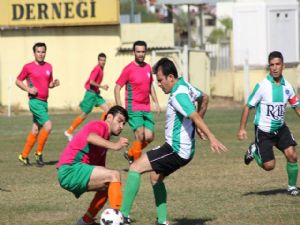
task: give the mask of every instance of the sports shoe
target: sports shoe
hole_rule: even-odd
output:
[[[156,219],[156,223],[154,224],[159,225],[169,225],[171,224],[167,221],[166,221],[163,223],[158,223],[158,219]]]
[[[287,193],[288,195],[295,196],[299,196],[300,194],[300,190],[296,187],[290,187],[292,188],[288,188]]]
[[[247,165],[249,165],[254,158],[253,154],[256,149],[255,143],[251,143],[249,147],[244,156],[244,163]]]
[[[123,155],[124,155],[124,158],[129,162],[127,163],[132,164],[134,160],[133,156],[129,156],[128,153],[128,151],[125,151]]]
[[[123,216],[124,220],[124,225],[130,225],[132,221],[129,216],[127,217]]]
[[[64,131],[64,135],[67,137],[69,142],[73,139],[73,135],[68,133],[67,131]]]
[[[31,164],[29,160],[29,158],[23,158],[21,153],[18,158],[21,163],[26,166],[30,166]]]
[[[77,222],[76,225],[101,225],[99,223],[95,222],[96,219],[93,220],[95,221],[91,223],[87,223],[83,220],[82,216]]]
[[[39,154],[35,153],[35,157],[37,165],[38,166],[42,167],[43,166],[46,164],[44,163],[42,154]]]

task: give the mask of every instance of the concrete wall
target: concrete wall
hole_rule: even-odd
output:
[[[236,101],[244,101],[244,70],[238,70],[236,71],[229,71],[217,72],[216,76],[211,77],[211,96],[218,96],[232,98]],[[250,93],[251,93],[256,83],[264,79],[268,71],[264,69],[253,69],[249,71],[249,81]],[[300,74],[299,68],[286,68],[283,73],[285,78],[293,85],[295,89],[299,88],[298,83],[299,78]]]

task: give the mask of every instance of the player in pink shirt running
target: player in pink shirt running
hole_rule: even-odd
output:
[[[128,64],[123,70],[115,85],[115,100],[117,105],[122,105],[120,97],[120,91],[124,85],[126,85],[125,102],[126,109],[128,110],[129,119],[128,123],[134,132],[135,136],[135,140],[129,150],[124,155],[129,162],[131,163],[142,155],[142,149],[146,147],[154,138],[154,121],[150,106],[150,94],[156,106],[157,113],[160,113],[160,108],[153,84],[153,80],[151,66],[144,61],[146,53],[147,47],[146,43],[143,41],[136,41],[133,45],[133,53],[135,57],[135,60]]]
[[[102,85],[101,83],[103,79],[103,72],[106,61],[106,56],[103,52],[98,55],[98,63],[93,69],[91,72],[89,77],[85,84],[85,88],[86,90],[84,98],[81,102],[80,105],[81,112],[72,122],[70,126],[64,133],[66,137],[67,137],[69,141],[72,140],[74,130],[86,119],[88,115],[92,110],[94,106],[100,106],[101,108],[104,112],[102,113],[101,120],[104,118],[109,108],[104,99],[100,94],[100,88],[106,90],[110,87],[106,84]]]
[[[127,111],[122,106],[113,106],[107,113],[105,121],[98,120],[94,120],[86,124],[74,137],[61,154],[57,166],[58,172],[57,176],[61,187],[71,192],[78,198],[84,193],[90,191],[95,191],[96,193],[87,211],[83,217],[79,219],[77,225],[83,225],[94,224],[94,218],[104,205],[108,199],[111,208],[118,210],[120,207],[122,199],[121,180],[121,176],[119,171],[106,168],[105,162],[107,150],[119,151],[124,147],[128,146],[128,139],[121,137],[117,142],[112,142],[109,140],[111,135],[119,136],[125,125],[128,119]]]
[[[48,112],[48,103],[47,103],[49,88],[53,88],[59,86],[59,80],[57,79],[53,80],[52,71],[52,65],[44,61],[46,54],[46,48],[47,48],[45,43],[37,42],[33,47],[34,56],[35,60],[34,61],[23,66],[23,68],[16,80],[16,85],[21,89],[28,93],[29,99],[29,108],[33,115],[33,125],[31,130],[27,137],[26,142],[21,154],[19,156],[19,160],[22,164],[27,165],[31,165],[28,157],[31,150],[38,138],[38,144],[37,149],[35,155],[36,161],[38,166],[44,166],[44,163],[42,155],[45,144],[50,133],[52,128],[52,124],[49,119]],[[25,79],[27,84],[23,83]]]

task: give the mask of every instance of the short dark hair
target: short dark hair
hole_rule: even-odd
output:
[[[178,73],[174,63],[170,59],[166,58],[162,58],[154,65],[153,69],[153,73],[156,75],[159,69],[160,68],[162,72],[166,77],[170,74],[174,74],[172,75],[176,78],[178,78]]]
[[[102,52],[98,54],[98,61],[102,56],[102,58],[106,58],[106,57],[105,53],[102,53]]]
[[[45,43],[41,42],[38,42],[34,44],[33,47],[33,52],[35,53],[36,48],[39,47],[45,47],[45,50],[47,50],[47,47]]]
[[[135,47],[138,46],[145,46],[145,50],[147,50],[147,45],[145,41],[137,40],[139,41],[135,41],[133,45],[133,49],[131,50],[135,51]]]
[[[278,51],[274,51],[270,53],[268,57],[268,62],[270,65],[270,61],[275,58],[279,58],[283,61],[281,62],[284,62],[284,59],[282,53]]]
[[[126,122],[128,122],[128,114],[126,109],[121,106],[117,105],[116,105],[112,107],[111,107],[107,113],[107,115],[110,114],[114,116],[115,116],[119,113],[125,117]]]

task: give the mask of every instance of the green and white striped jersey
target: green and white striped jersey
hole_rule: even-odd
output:
[[[254,124],[261,130],[269,133],[277,131],[284,123],[285,119],[285,115],[287,103],[288,101],[292,107],[299,107],[300,105],[299,100],[291,84],[282,77],[278,86],[276,84],[272,76],[269,73],[266,78],[262,81],[256,85],[252,93],[248,99],[247,105],[251,108],[255,107],[256,111],[255,113]]]
[[[189,118],[190,114],[196,111],[195,103],[197,99],[203,95],[202,92],[187,82],[182,79],[184,78],[179,78],[176,84],[172,88],[168,102],[166,114],[166,118],[165,135],[166,141],[181,158],[188,159],[192,158],[195,150],[195,124]]]

